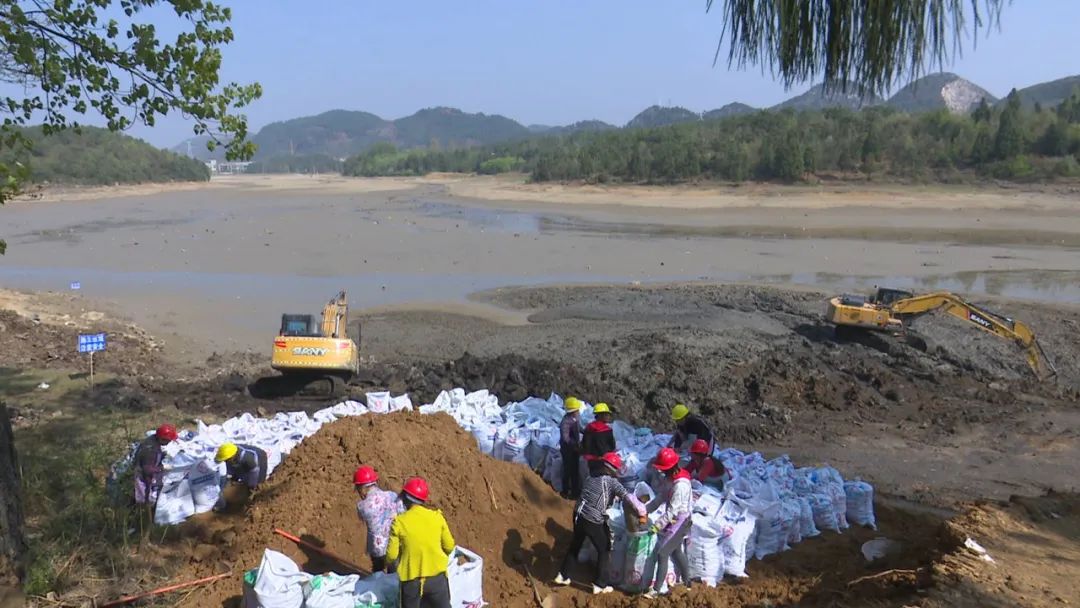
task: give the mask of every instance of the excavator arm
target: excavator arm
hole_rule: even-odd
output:
[[[347,338],[347,329],[348,309],[346,293],[343,289],[332,299],[325,305],[322,314],[322,334],[324,337],[341,339]]]
[[[912,318],[939,310],[970,323],[983,330],[1003,338],[1012,340],[1023,349],[1029,365],[1040,378],[1044,378],[1055,375],[1057,370],[1039,343],[1030,327],[1023,323],[973,305],[954,294],[946,292],[938,292],[897,299],[888,305],[889,313],[905,322]]]

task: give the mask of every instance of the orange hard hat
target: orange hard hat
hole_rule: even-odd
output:
[[[373,484],[378,480],[378,476],[375,470],[370,466],[360,466],[355,472],[353,478],[354,485],[360,485],[360,486]]]
[[[621,470],[623,465],[623,461],[617,452],[608,452],[601,457],[603,461],[617,472]]]
[[[157,428],[155,435],[159,440],[170,441],[174,441],[179,437],[175,426],[168,424],[163,424]]]
[[[403,487],[403,492],[410,497],[420,502],[426,502],[429,497],[429,489],[425,480],[419,477],[413,477],[406,481]]]
[[[709,455],[709,448],[708,444],[705,440],[701,439],[696,439],[693,443],[689,449],[690,453],[694,454]]]
[[[662,448],[659,452],[653,463],[653,467],[660,471],[666,471],[671,469],[679,463],[679,457],[675,450],[668,448]]]

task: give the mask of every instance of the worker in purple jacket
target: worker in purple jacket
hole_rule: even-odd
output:
[[[563,497],[575,500],[580,497],[582,488],[580,469],[581,441],[580,412],[583,403],[575,397],[566,398],[564,405],[566,412],[560,424],[560,453],[562,461],[562,493]]]

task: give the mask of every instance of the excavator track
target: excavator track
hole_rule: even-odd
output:
[[[249,389],[253,397],[264,399],[287,397],[314,399],[332,399],[344,397],[347,391],[346,381],[343,377],[335,375],[310,374],[284,374],[277,376],[271,376],[258,379]]]

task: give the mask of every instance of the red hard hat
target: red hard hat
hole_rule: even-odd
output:
[[[675,450],[668,448],[662,448],[659,452],[653,463],[653,467],[660,471],[666,471],[676,466],[679,462],[679,457]]]
[[[429,497],[429,489],[425,480],[419,477],[413,477],[406,481],[403,487],[403,492],[409,496],[421,502],[426,502]]]
[[[623,465],[623,461],[617,452],[608,452],[602,456],[602,460],[610,466],[617,472],[621,470]]]
[[[161,440],[170,441],[174,441],[179,437],[176,429],[172,424],[163,424],[156,429],[156,437]]]
[[[690,453],[695,454],[709,455],[709,448],[708,444],[705,440],[701,439],[696,439],[693,443],[690,448]]]
[[[354,485],[367,485],[375,483],[378,479],[378,476],[375,470],[370,466],[360,466],[355,472],[353,478]]]

